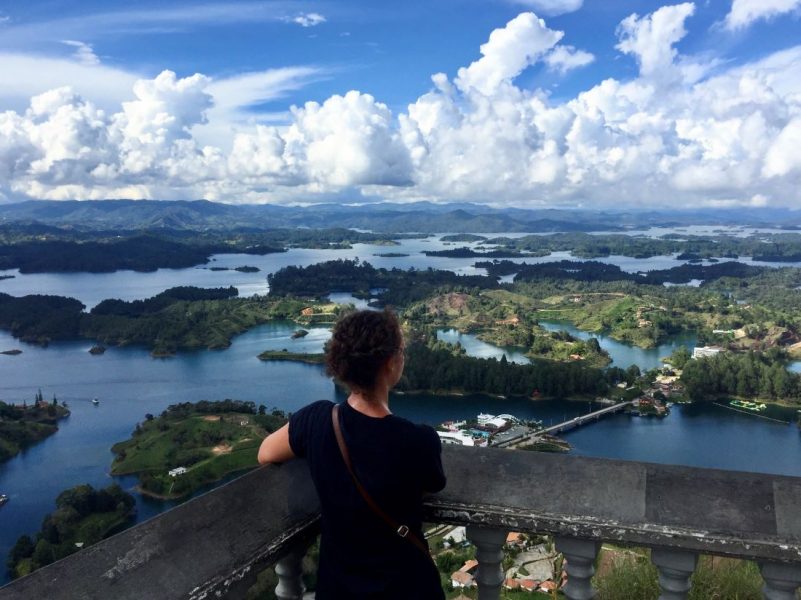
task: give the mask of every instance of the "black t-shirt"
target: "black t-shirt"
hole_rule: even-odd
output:
[[[332,425],[332,401],[318,401],[293,414],[289,422],[289,442],[294,454],[307,459],[322,507],[320,553],[316,597],[320,600],[343,598],[353,599],[410,598],[438,600],[444,598],[437,571],[429,559],[409,541],[401,538],[368,507],[356,488],[342,459]],[[431,427],[414,424],[393,414],[380,418],[368,417],[343,402],[340,409],[341,428],[356,476],[377,504],[397,521],[408,526],[422,540],[422,493],[440,491],[446,484],[441,462],[440,439]]]

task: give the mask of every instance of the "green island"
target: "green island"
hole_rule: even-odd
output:
[[[222,228],[213,230],[194,231],[172,228],[115,229],[111,230],[79,231],[71,227],[44,227],[40,225],[13,224],[0,227],[0,270],[17,268],[22,273],[65,272],[110,272],[127,269],[146,272],[164,268],[183,268],[207,264],[213,254],[242,254],[261,255],[283,252],[290,248],[331,249],[351,249],[353,243],[367,243],[379,246],[394,246],[399,244],[394,238],[422,237],[418,235],[396,234],[391,235],[362,232],[344,228],[312,229],[287,228],[262,230]],[[253,272],[254,267],[245,266],[243,272]]]
[[[514,249],[503,249],[505,248],[490,249],[483,251],[479,251],[466,247],[460,247],[451,249],[431,251],[424,251],[423,255],[434,257],[467,258],[479,257],[488,258],[506,258],[525,257],[546,256],[549,252],[536,253],[528,252],[524,252]]]
[[[271,298],[260,296],[238,298],[236,288],[214,288],[176,287],[148,299],[129,302],[113,299],[104,300],[87,313],[79,301],[70,298],[37,295],[18,297],[0,294],[0,327],[23,341],[44,345],[54,340],[89,339],[104,345],[142,345],[150,348],[155,356],[168,356],[180,350],[227,348],[233,336],[273,320],[292,320],[302,325],[332,323],[336,318],[340,309],[337,305],[290,298]]]
[[[257,450],[263,438],[283,425],[288,419],[283,412],[275,410],[268,413],[264,406],[256,407],[254,403],[234,400],[214,401],[170,405],[160,416],[146,415],[145,420],[137,425],[130,439],[116,444],[111,448],[115,456],[111,470],[112,475],[136,475],[139,480],[139,492],[158,498],[182,498],[228,475],[257,466]]]
[[[22,577],[40,568],[98,542],[121,530],[132,522],[135,512],[135,499],[116,484],[98,490],[87,484],[65,490],[56,498],[56,510],[45,516],[41,529],[33,538],[28,535],[21,536],[10,551],[6,565],[12,578]]]
[[[52,402],[45,402],[39,390],[32,406],[25,403],[21,405],[10,404],[0,401],[0,462],[8,460],[24,449],[43,440],[58,431],[58,421],[69,416],[70,412],[64,404],[59,404],[55,396]]]
[[[571,252],[572,256],[586,259],[607,257],[613,255],[637,258],[650,258],[656,256],[676,254],[679,260],[697,260],[713,258],[736,258],[742,256],[752,257],[754,261],[777,262],[797,262],[801,260],[801,233],[764,233],[747,236],[725,235],[708,235],[668,234],[657,238],[622,234],[591,234],[578,232],[542,235],[532,235],[515,238],[502,237],[485,240],[484,244],[516,251],[549,254],[553,252]]]
[[[232,268],[226,267],[222,267],[214,266],[208,267],[208,270],[213,271],[231,271],[231,270],[244,273],[253,273],[260,272],[260,268],[253,266],[246,266],[248,265]]]
[[[265,351],[258,355],[258,358],[263,361],[291,361],[302,362],[310,364],[324,364],[324,354],[318,353],[304,353],[292,352],[285,350],[281,350],[279,351]]]
[[[109,298],[87,313],[78,300],[49,296],[14,297],[0,294],[0,326],[23,340],[45,343],[53,339],[92,339],[101,344],[150,346],[155,356],[166,356],[182,349],[227,347],[235,334],[272,320],[289,320],[302,326],[331,325],[346,307],[330,303],[325,297],[334,291],[348,291],[357,296],[370,297],[372,305],[392,305],[399,311],[410,343],[407,373],[398,390],[408,392],[481,393],[530,397],[563,397],[602,394],[625,378],[621,368],[608,369],[609,357],[595,338],[583,340],[557,328],[560,322],[648,349],[684,332],[696,336],[698,346],[718,347],[724,355],[711,359],[712,368],[699,375],[692,365],[681,376],[686,395],[691,400],[720,398],[724,394],[792,403],[799,402],[797,376],[786,371],[787,363],[801,354],[801,269],[792,268],[771,269],[733,263],[688,266],[694,276],[700,268],[705,282],[700,286],[664,286],[686,267],[641,276],[624,273],[617,266],[567,261],[526,266],[502,261],[487,263],[492,275],[457,275],[450,271],[383,269],[359,261],[335,260],[304,267],[286,267],[270,275],[271,294],[239,299],[235,288],[174,288],[147,300],[128,302]],[[530,358],[532,365],[514,365],[465,357],[462,348],[436,341],[436,329],[454,328],[501,347],[517,347]],[[300,360],[318,364],[320,356],[275,351],[262,354],[262,360]],[[499,284],[492,270],[512,268],[522,269],[513,283]],[[740,386],[738,368],[758,373],[758,382]]]
[[[445,235],[441,237],[441,241],[446,242],[482,242],[487,240],[488,238],[484,236],[480,235],[465,233],[458,234],[451,234]]]

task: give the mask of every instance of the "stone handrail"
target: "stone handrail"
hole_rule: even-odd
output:
[[[765,596],[771,600],[794,599],[801,578],[801,479],[788,477],[507,450],[447,446],[442,453],[448,479],[447,489],[425,501],[427,521],[468,525],[468,538],[477,545],[479,598],[498,598],[503,575],[499,567],[507,531],[547,533],[555,537],[557,548],[567,559],[568,584],[563,591],[570,600],[593,598],[590,580],[601,541],[650,547],[652,559],[659,570],[664,599],[685,598],[699,552],[756,560],[766,581]],[[188,598],[241,597],[260,569],[284,557],[278,565],[280,598],[300,598],[299,561],[306,543],[317,532],[318,502],[303,462],[297,461],[258,470],[0,589],[0,598]]]

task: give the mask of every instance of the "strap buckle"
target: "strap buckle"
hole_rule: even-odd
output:
[[[409,531],[410,531],[408,526],[404,525],[400,525],[397,530],[397,534],[401,537],[404,538],[408,535]]]

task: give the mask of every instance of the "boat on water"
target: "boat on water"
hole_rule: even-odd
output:
[[[99,403],[99,402],[98,398],[94,398],[92,401],[92,402],[94,405],[98,405]]]
[[[733,400],[729,402],[730,406],[737,408],[751,411],[756,412],[762,412],[767,408],[766,404],[741,400]]]
[[[9,497],[5,494],[0,494],[0,507],[9,501]]]

